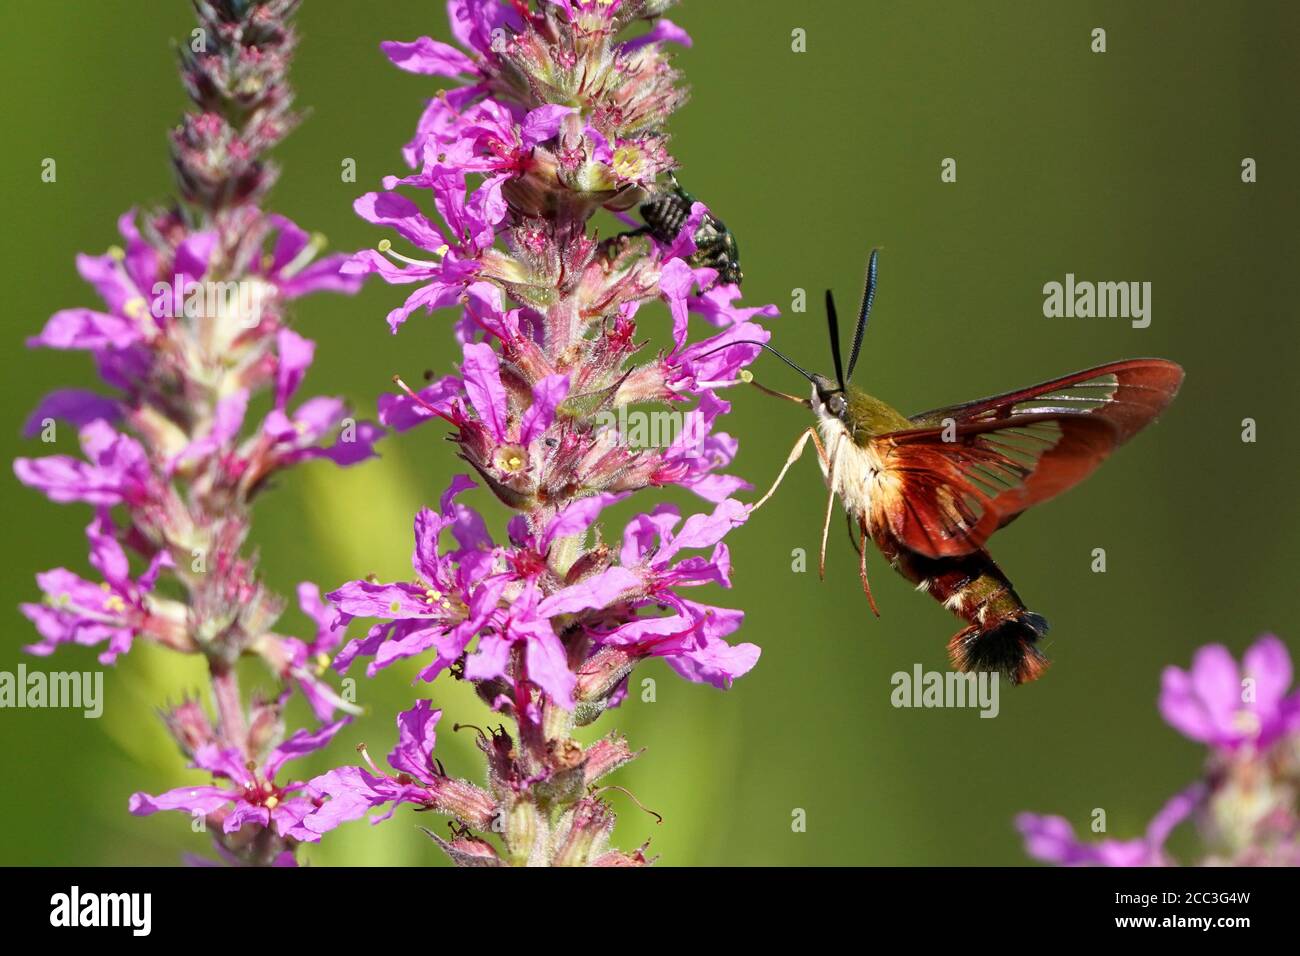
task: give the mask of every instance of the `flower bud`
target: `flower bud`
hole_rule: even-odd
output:
[[[613,734],[596,741],[585,749],[583,767],[584,785],[589,786],[608,774],[634,759],[639,754],[631,751],[625,738]]]
[[[559,845],[552,862],[554,866],[587,866],[604,852],[615,822],[614,817],[605,803],[594,797],[580,799],[563,818],[559,828]]]
[[[176,740],[182,752],[188,757],[193,757],[195,750],[215,742],[215,733],[206,713],[196,699],[187,697],[178,705],[168,710],[164,709],[160,713],[169,731]]]
[[[254,700],[250,708],[248,728],[248,753],[259,758],[281,741],[284,735],[284,724],[282,714],[282,699],[273,701]]]
[[[467,833],[457,837],[450,841],[444,840],[426,828],[421,828],[449,857],[454,865],[463,867],[486,866],[501,866],[505,865],[491,843]]]
[[[504,823],[504,836],[510,863],[516,866],[533,865],[541,861],[536,858],[544,849],[546,841],[547,822],[540,810],[530,799],[521,797],[515,800],[507,811]]]
[[[592,703],[602,701],[615,691],[619,685],[635,666],[640,658],[619,647],[605,647],[598,651],[579,671],[575,691],[575,698],[582,702]]]
[[[467,781],[448,777],[439,777],[430,790],[431,806],[462,821],[467,825],[478,830],[488,830],[498,812],[498,806],[491,794]]]

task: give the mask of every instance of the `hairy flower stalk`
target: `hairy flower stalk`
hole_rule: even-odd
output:
[[[382,44],[398,68],[459,82],[430,99],[404,156],[414,171],[357,200],[358,214],[397,233],[356,256],[342,271],[415,288],[387,318],[394,334],[415,312],[457,306],[460,369],[419,391],[380,398],[380,421],[400,431],[438,419],[471,469],[415,518],[414,578],[400,582],[351,581],[329,595],[343,627],[354,617],[378,621],[335,658],[340,672],[364,656],[370,675],[400,660],[419,658],[425,682],[446,674],[473,683],[482,701],[515,726],[498,723],[476,732],[487,763],[486,786],[448,777],[433,754],[439,712],[425,699],[398,717],[398,743],[383,769],[365,755],[365,766],[341,767],[309,784],[326,799],[302,824],[319,833],[381,807],[384,820],[403,802],[452,816],[451,834],[430,834],[461,865],[640,865],[646,854],[614,850],[607,843],[615,821],[601,782],[635,755],[616,734],[582,747],[572,733],[624,699],[633,667],[657,656],[685,678],[723,688],[755,665],[758,647],[728,643],[744,614],[686,597],[693,586],[731,584],[726,534],[746,520],[748,508],[730,496],[747,484],[722,472],[736,453],[736,441],[715,427],[729,406],[716,392],[740,380],[769,334],[754,320],[777,310],[737,307],[740,291],[702,263],[694,242],[709,211],[697,202],[679,234],[666,243],[636,230],[600,238],[597,215],[619,215],[651,198],[677,163],[667,150],[666,123],[685,98],[663,43],[691,41],[662,15],[671,0],[451,0],[447,7],[458,48],[429,38]],[[663,502],[608,536],[598,522],[604,509],[637,492],[670,484],[689,488],[708,508],[685,517]],[[478,483],[513,513],[505,541],[491,539],[481,516],[457,498]],[[671,346],[651,354],[636,320],[643,304],[664,301],[671,316]],[[676,410],[681,427],[670,440],[650,441],[636,427],[655,408]],[[707,337],[691,343],[692,312],[710,327]],[[399,188],[432,202],[436,219]]]
[[[1171,832],[1184,821],[1193,822],[1202,844],[1195,865],[1262,866],[1300,866],[1300,690],[1290,691],[1293,666],[1285,645],[1274,635],[1265,635],[1246,651],[1240,668],[1225,647],[1213,644],[1199,649],[1189,672],[1173,666],[1164,671],[1159,707],[1166,721],[1185,736],[1208,747],[1204,776],[1168,801],[1140,838],[1125,840],[1109,838],[1094,842],[1079,841],[1070,823],[1062,817],[1021,814],[1016,821],[1031,857],[1061,865],[1164,866],[1177,863],[1164,846]]]
[[[30,346],[89,351],[110,394],[61,389],[46,398],[28,422],[27,435],[53,441],[57,419],[79,427],[84,458],[56,455],[15,461],[18,478],[58,502],[86,502],[95,510],[87,532],[98,583],[61,567],[37,576],[45,600],[21,607],[41,636],[28,650],[45,656],[66,643],[103,647],[99,660],[109,664],[139,639],[207,658],[216,722],[192,699],[163,711],[168,726],[195,767],[227,782],[225,787],[188,787],[157,797],[135,794],[132,813],[178,808],[209,821],[223,857],[242,863],[290,862],[297,842],[319,838],[299,822],[316,805],[299,784],[275,782],[284,761],[325,744],[341,721],[284,738],[281,709],[293,687],[304,693],[319,721],[329,721],[346,704],[322,677],[328,655],[343,637],[313,584],[299,586],[300,605],[318,624],[318,632],[305,641],[273,631],[285,602],[262,585],[247,545],[252,503],[277,472],[301,460],[324,457],[346,466],[371,456],[379,427],[352,419],[339,398],[296,398],[315,346],[287,325],[288,303],[314,291],[354,292],[362,277],[340,274],[343,256],[317,258],[323,241],[260,206],[277,173],[265,156],[296,124],[287,72],[297,39],[289,22],[298,0],[194,0],[199,24],[180,54],[180,73],[194,106],[170,135],[179,199],[172,207],[119,218],[122,243],[103,256],[79,256],[78,269],[104,300],[104,309],[72,308],[56,313]],[[283,688],[270,700],[244,699],[235,664],[249,655],[260,657]],[[270,393],[270,409],[259,423],[247,420],[250,403],[258,393]]]

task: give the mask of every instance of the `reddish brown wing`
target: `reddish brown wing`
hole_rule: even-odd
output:
[[[1184,374],[1178,365],[1161,359],[1134,359],[1101,366],[1000,396],[926,412],[911,419],[918,427],[874,437],[870,445],[881,465],[871,492],[873,527],[886,527],[909,548],[931,557],[958,556],[982,548],[991,534],[1030,506],[1049,499],[1084,479],[1117,447],[1155,419],[1176,395]]]

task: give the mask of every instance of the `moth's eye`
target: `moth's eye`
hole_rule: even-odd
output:
[[[834,395],[829,399],[828,406],[829,411],[836,416],[840,415],[844,412],[846,405],[843,396],[839,395]]]

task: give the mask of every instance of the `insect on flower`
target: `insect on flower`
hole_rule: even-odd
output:
[[[1117,361],[997,396],[907,416],[850,384],[876,291],[878,250],[872,252],[847,367],[842,364],[835,305],[830,290],[825,295],[835,380],[804,370],[773,348],[763,345],[811,382],[811,398],[802,399],[759,386],[764,392],[810,407],[818,421],[802,433],[770,490],[750,510],[766,504],[811,439],[815,446],[830,493],[822,532],[820,570],[824,577],[826,542],[835,496],[843,502],[859,554],[861,583],[878,616],[867,577],[865,543],[868,536],[896,570],[968,623],[948,642],[952,663],[959,671],[997,669],[1015,684],[1041,677],[1049,662],[1036,645],[1049,626],[1043,616],[1029,611],[985,547],[990,536],[1031,506],[1051,498],[1085,479],[1115,449],[1151,422],[1174,400],[1184,374],[1177,364],[1153,357]]]
[[[717,270],[721,283],[739,285],[744,279],[740,268],[738,246],[734,236],[722,221],[706,212],[692,238],[697,250],[688,261],[693,266],[709,267]],[[659,192],[639,208],[646,226],[634,233],[646,231],[666,245],[672,242],[688,219],[696,198],[681,187],[674,174],[668,174],[670,188]]]

